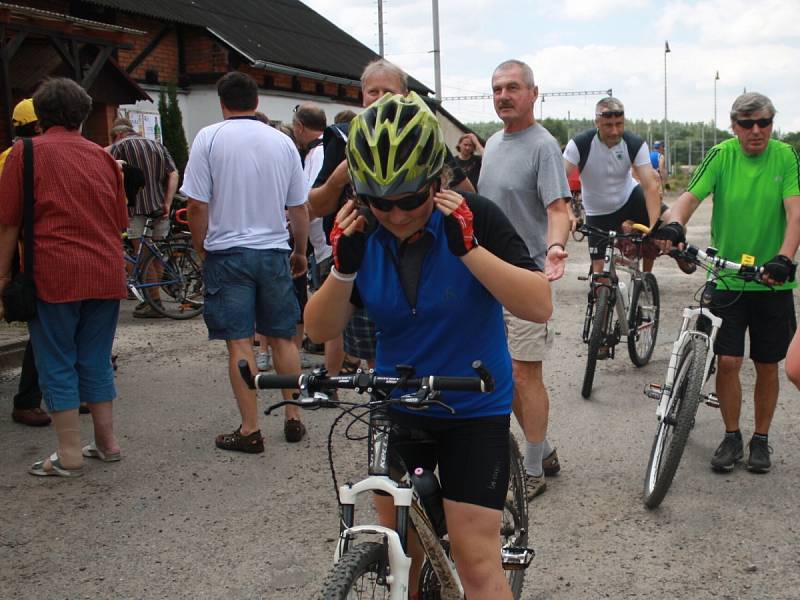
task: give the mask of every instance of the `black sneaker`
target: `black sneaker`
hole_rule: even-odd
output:
[[[767,441],[753,437],[749,443],[749,454],[747,462],[747,469],[752,472],[757,473],[766,473],[770,470],[771,464],[770,456],[772,450]]]
[[[722,442],[717,448],[711,461],[712,470],[719,472],[730,472],[735,466],[736,462],[741,461],[743,457],[743,445],[741,437],[726,435]]]

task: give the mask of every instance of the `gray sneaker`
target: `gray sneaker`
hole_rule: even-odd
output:
[[[753,437],[749,443],[749,454],[747,462],[747,469],[752,472],[757,473],[765,473],[769,472],[771,465],[770,454],[772,453],[772,449],[765,440],[760,440]]]
[[[259,371],[266,371],[270,370],[271,366],[271,355],[267,352],[256,352],[256,365]]]
[[[537,496],[542,494],[546,489],[545,475],[535,476],[525,473],[525,478],[526,498],[528,502]]]
[[[727,434],[716,450],[711,460],[711,465],[713,470],[719,472],[728,472],[734,469],[736,462],[742,461],[743,455],[743,443],[741,437],[729,436]]]

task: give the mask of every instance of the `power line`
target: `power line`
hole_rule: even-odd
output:
[[[586,96],[603,95],[612,96],[612,89],[610,88],[607,90],[588,90],[576,91],[554,92],[546,92],[539,94],[539,97],[553,97],[576,96]],[[442,101],[479,100],[492,99],[494,94],[481,94],[483,95],[459,96],[442,97]]]

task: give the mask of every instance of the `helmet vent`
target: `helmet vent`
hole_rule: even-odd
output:
[[[397,126],[398,132],[402,132],[408,124],[418,112],[417,108],[411,105],[405,104],[402,108],[400,112],[399,116],[397,120]]]
[[[434,135],[429,135],[422,150],[419,155],[418,160],[418,165],[423,166],[427,165],[429,163],[434,147]]]
[[[383,107],[381,118],[382,122],[390,122],[394,121],[397,115],[397,104],[393,102],[387,102]]]
[[[374,165],[373,156],[366,137],[362,132],[358,132],[355,137],[355,141],[358,153],[366,165],[370,170],[374,170]]]
[[[364,121],[367,126],[367,130],[371,132],[375,130],[377,115],[377,109],[371,109],[363,112],[363,117]]]
[[[417,146],[418,138],[417,136],[408,135],[403,138],[397,148],[395,158],[395,164],[399,166],[404,165],[408,160],[415,147]]]
[[[390,151],[390,143],[388,130],[384,129],[380,132],[376,146],[378,155],[381,162],[381,172],[385,178],[389,171],[388,166],[388,162]]]

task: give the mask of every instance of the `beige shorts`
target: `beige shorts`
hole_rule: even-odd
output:
[[[542,362],[547,356],[552,346],[554,336],[552,319],[544,323],[537,323],[520,319],[504,309],[503,314],[506,328],[509,352],[513,360],[529,362]]]
[[[147,217],[143,215],[134,215],[129,218],[128,236],[132,239],[137,239],[141,236]],[[160,217],[153,222],[153,239],[163,239],[169,234],[170,222],[167,217]]]

